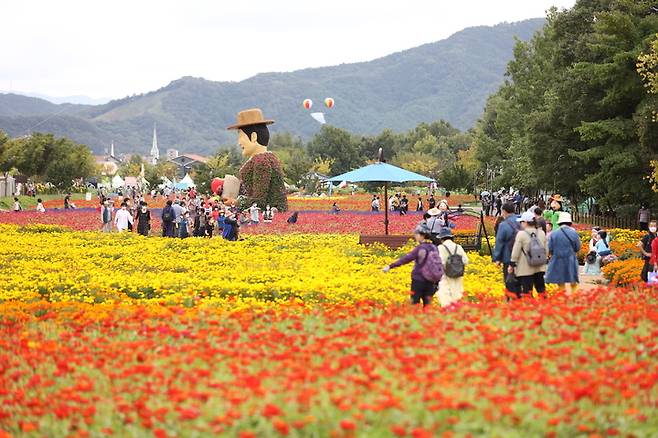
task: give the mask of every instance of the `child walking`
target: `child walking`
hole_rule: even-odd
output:
[[[411,303],[415,305],[422,301],[424,307],[430,304],[433,296],[436,292],[438,283],[441,279],[443,275],[443,267],[437,247],[431,242],[431,233],[427,225],[421,223],[414,232],[414,238],[418,244],[413,250],[393,263],[383,268],[384,273],[392,269],[414,261],[415,264],[411,274]]]

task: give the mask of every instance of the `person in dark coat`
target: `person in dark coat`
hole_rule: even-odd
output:
[[[150,211],[146,202],[142,202],[137,214],[137,223],[138,221],[137,230],[138,234],[145,236],[148,236],[151,228],[150,223],[151,218]]]
[[[162,221],[163,233],[163,237],[175,237],[175,226],[174,222],[175,218],[175,214],[174,210],[172,206],[172,201],[168,200],[165,207],[163,208],[161,217]]]
[[[651,261],[652,242],[656,239],[658,228],[658,223],[655,221],[650,221],[648,228],[648,232],[637,245],[641,252],[644,261],[644,265],[640,275],[642,281],[646,283],[648,280],[648,273],[653,271],[654,267]]]
[[[566,212],[561,212],[558,219],[559,228],[555,229],[551,234],[548,243],[549,252],[551,256],[545,276],[545,282],[551,284],[557,284],[562,289],[568,284],[572,293],[576,293],[579,282],[579,266],[577,255],[581,248],[581,241],[577,232],[571,227],[572,223],[572,219],[570,214]]]
[[[298,220],[299,212],[295,212],[287,219],[287,223],[290,224],[296,224]]]
[[[512,248],[513,248],[516,235],[519,230],[518,216],[515,213],[515,205],[512,203],[505,203],[502,207],[502,212],[504,219],[498,226],[496,234],[496,238],[494,250],[492,257],[493,261],[500,267],[502,266],[503,280],[505,281],[511,261]]]

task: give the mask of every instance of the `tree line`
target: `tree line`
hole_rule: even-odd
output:
[[[560,11],[553,9],[549,12],[546,26],[529,42],[517,42],[513,59],[508,65],[505,84],[489,98],[483,116],[474,129],[472,154],[475,159],[477,173],[490,173],[494,187],[510,185],[532,191],[543,189],[561,193],[573,199],[596,198],[601,205],[613,208],[623,205],[636,205],[641,202],[656,203],[657,199],[650,180],[652,160],[658,151],[658,126],[654,117],[658,102],[656,92],[658,9],[655,0],[578,0],[572,9]]]
[[[25,176],[36,179],[41,182],[49,182],[59,189],[64,190],[72,186],[74,179],[86,178],[95,174],[95,163],[90,150],[87,146],[78,144],[67,138],[57,138],[52,134],[35,133],[31,135],[17,138],[9,138],[6,133],[0,130],[0,172],[8,172],[14,170]]]
[[[303,178],[310,172],[315,172],[329,176],[334,176],[354,169],[358,167],[377,160],[379,147],[383,149],[385,159],[391,163],[415,172],[435,178],[451,190],[462,189],[473,190],[473,181],[469,173],[464,169],[462,156],[467,152],[471,144],[471,134],[462,132],[443,120],[430,123],[421,123],[415,128],[405,133],[397,133],[388,129],[375,136],[355,135],[343,129],[325,124],[318,133],[305,143],[300,137],[286,132],[273,134],[270,141],[269,150],[276,154],[282,162],[287,183],[302,188],[308,183]],[[220,176],[227,173],[236,174],[242,162],[237,150],[221,150],[201,169],[197,173],[198,180],[205,184],[214,176]]]

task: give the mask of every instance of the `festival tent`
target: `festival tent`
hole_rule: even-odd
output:
[[[329,182],[350,182],[354,183],[359,182],[379,182],[384,183],[384,190],[385,234],[389,235],[388,224],[389,226],[388,215],[388,183],[395,183],[418,182],[433,182],[433,179],[401,168],[386,163],[382,161],[381,149],[380,152],[380,161],[352,171],[328,179]]]
[[[115,174],[111,181],[112,188],[119,188],[124,186],[124,180],[117,174],[116,176]]]
[[[167,178],[166,176],[162,176],[161,179],[162,183],[157,187],[163,189],[161,188],[169,187],[169,188],[173,187],[173,185],[172,181]]]
[[[195,183],[189,175],[190,174],[186,174],[184,178],[181,180],[179,184],[184,183],[182,184],[187,184],[188,187],[196,187]]]

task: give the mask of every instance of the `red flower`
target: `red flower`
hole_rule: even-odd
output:
[[[281,415],[281,411],[279,407],[275,405],[271,404],[267,404],[263,409],[262,414],[264,417],[268,418],[268,419],[276,416]]]

